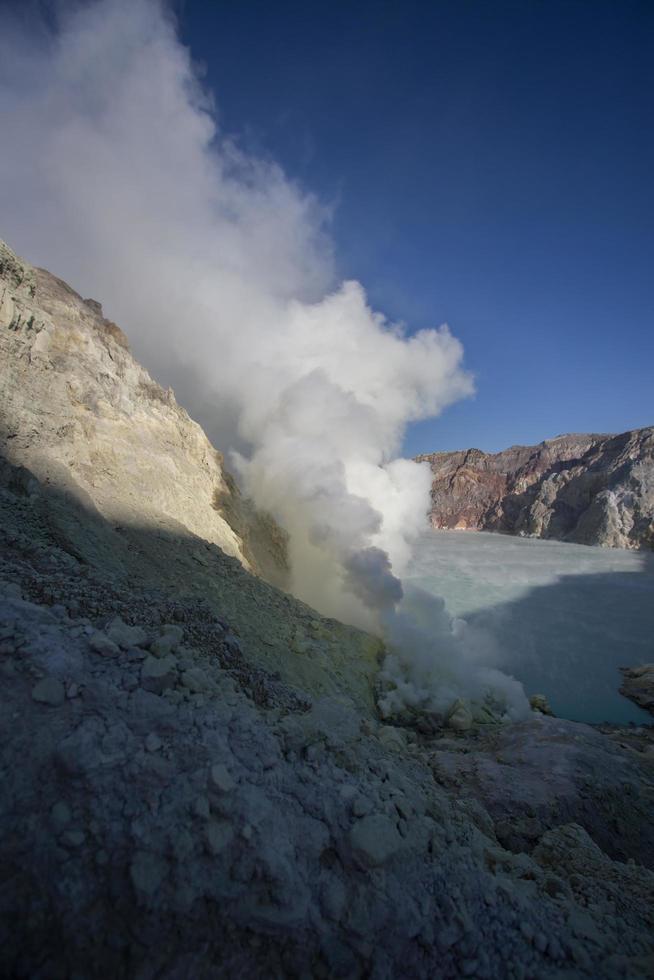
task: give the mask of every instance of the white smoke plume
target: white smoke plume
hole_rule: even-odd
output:
[[[173,384],[178,395],[223,449],[239,449],[233,458],[246,491],[290,530],[294,593],[323,612],[372,629],[389,622],[402,594],[400,579],[416,536],[423,531],[429,486],[429,469],[397,457],[407,423],[434,415],[473,389],[462,364],[462,348],[446,327],[409,334],[369,308],[363,288],[356,282],[335,283],[326,209],[287,178],[276,164],[247,155],[220,130],[212,100],[202,87],[188,51],[179,41],[173,16],[161,0],[92,0],[53,8],[54,27],[20,15],[20,4],[0,22],[0,212],[3,235],[17,250],[103,302],[108,315],[124,327],[138,355],[162,381]],[[441,618],[438,629],[448,638],[452,627]]]

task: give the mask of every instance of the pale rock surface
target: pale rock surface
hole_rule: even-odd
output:
[[[457,699],[451,707],[446,717],[446,726],[452,730],[461,732],[469,730],[473,725],[473,714],[470,706],[464,699]]]
[[[199,425],[178,405],[171,389],[163,390],[132,357],[125,336],[117,326],[104,318],[99,302],[81,299],[69,286],[46,271],[29,266],[0,241],[0,355],[2,390],[0,448],[11,463],[28,467],[42,482],[63,486],[82,499],[88,497],[103,516],[114,524],[172,532],[183,528],[237,558],[246,568],[259,567],[248,539],[262,536],[260,527],[248,527],[247,506],[224,467],[222,455],[213,448]],[[261,563],[273,571],[272,553],[277,553],[279,580],[284,576],[283,534],[270,523],[271,537]],[[233,527],[227,515],[234,515]]]

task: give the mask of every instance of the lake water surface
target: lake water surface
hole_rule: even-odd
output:
[[[444,598],[451,614],[485,628],[493,639],[494,665],[522,681],[528,694],[545,693],[556,715],[577,720],[652,723],[653,718],[617,692],[622,678],[618,668],[654,661],[654,557],[651,553],[633,552],[479,532],[428,531],[420,541],[406,580]]]

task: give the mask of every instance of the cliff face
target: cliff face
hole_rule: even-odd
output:
[[[476,449],[420,455],[417,460],[429,462],[433,474],[431,524],[437,528],[488,530],[613,547],[648,549],[654,547],[654,428],[650,427],[615,435],[564,435],[535,446],[515,446],[496,454],[487,454]]]
[[[177,404],[172,390],[163,390],[133,358],[123,331],[103,316],[100,303],[80,297],[68,285],[46,271],[29,266],[0,241],[0,377],[2,392],[0,423],[0,450],[12,465],[26,466],[41,482],[67,488],[76,498],[88,497],[104,518],[117,525],[175,529],[178,525],[236,557],[246,569],[262,572],[270,579],[282,583],[286,566],[284,533],[245,501],[223,466],[223,456],[213,448],[200,426]]]

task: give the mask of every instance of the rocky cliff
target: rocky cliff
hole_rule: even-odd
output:
[[[654,428],[650,427],[615,435],[564,435],[535,446],[515,446],[496,454],[488,454],[476,449],[420,455],[417,459],[430,463],[433,476],[431,522],[435,528],[488,530],[613,547],[650,549],[654,547]]]
[[[0,350],[2,394],[0,405],[0,451],[11,464],[27,466],[41,482],[67,488],[80,499],[87,498],[112,525],[160,528],[181,527],[237,558],[246,569],[263,572],[271,580],[283,582],[286,567],[284,535],[266,515],[256,513],[225,470],[222,455],[212,447],[199,425],[177,404],[173,391],[161,388],[133,358],[123,331],[104,317],[99,302],[81,297],[68,285],[45,270],[32,268],[0,241]]]

